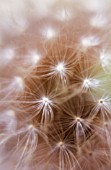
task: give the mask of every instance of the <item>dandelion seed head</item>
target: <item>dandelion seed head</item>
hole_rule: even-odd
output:
[[[77,2],[66,0],[61,2],[54,0],[55,4],[52,3],[51,0],[37,0],[32,0],[35,6],[34,9],[39,9],[38,16],[28,14],[29,11],[33,11],[33,7],[29,0],[27,4],[24,0],[24,5],[27,9],[22,13],[16,17],[16,12],[13,18],[12,24],[4,29],[0,29],[0,34],[7,32],[3,37],[0,53],[0,66],[4,63],[9,65],[6,69],[6,74],[1,68],[0,89],[0,104],[1,108],[0,115],[0,127],[1,131],[0,138],[0,145],[4,147],[5,155],[6,159],[12,153],[11,159],[14,165],[11,169],[19,170],[20,169],[43,169],[69,170],[76,169],[92,169],[107,168],[101,165],[106,163],[106,159],[101,158],[101,151],[100,147],[95,147],[97,145],[103,146],[104,151],[109,153],[111,141],[109,124],[107,128],[103,126],[105,122],[110,122],[111,114],[110,83],[110,74],[103,73],[103,68],[111,69],[110,40],[110,23],[108,25],[107,14],[110,18],[109,11],[102,11],[104,4],[103,2],[111,0],[101,0],[101,3],[97,0],[90,1],[86,0],[86,3],[81,0]],[[92,161],[96,162],[94,157],[99,154],[99,158],[93,168]],[[100,50],[106,44],[107,51],[102,51],[98,57]],[[13,30],[7,31],[10,26],[16,29],[13,35]],[[16,48],[10,48],[9,44],[15,44]],[[108,93],[108,97],[100,94],[104,92]],[[91,158],[93,148],[94,150],[93,158]],[[77,14],[74,20],[74,16],[75,11]],[[48,4],[48,8],[43,5]],[[4,9],[9,7],[4,5]],[[40,9],[45,9],[45,16],[43,10]],[[10,20],[9,16],[6,21]],[[18,19],[17,24],[15,19]],[[4,25],[8,24],[3,22]]]

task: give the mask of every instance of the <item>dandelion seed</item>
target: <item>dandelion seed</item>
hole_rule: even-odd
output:
[[[44,75],[42,74],[43,77],[48,77],[53,79],[53,78],[57,79],[56,78],[58,79],[57,83],[59,84],[60,83],[66,84],[67,79],[68,81],[68,76],[69,78],[72,74],[72,70],[67,66],[69,64],[67,64],[63,61],[56,61],[56,62],[52,60],[54,59],[50,59],[52,63],[49,65],[49,68],[46,64],[46,70],[42,71],[44,74]]]
[[[43,34],[48,40],[54,38],[57,34],[57,32],[53,29],[49,27],[50,28],[47,28],[44,32],[43,30]]]
[[[107,2],[104,0],[101,1],[101,5],[99,0],[89,1],[87,0],[86,4],[85,2],[84,4],[84,0],[82,0],[83,5],[90,11],[93,12],[101,12],[102,10],[102,12],[108,8],[108,5],[110,5],[110,1],[107,1]]]
[[[74,118],[78,121],[76,122],[81,121],[81,118],[79,117]]]
[[[21,16],[23,17],[18,16],[14,16],[14,20],[16,21],[16,25],[14,25],[17,35],[18,34],[23,32],[27,29],[29,25],[28,21],[25,17]]]
[[[103,119],[106,115],[108,117],[110,115],[111,109],[111,98],[107,96],[103,96],[105,97],[100,99],[99,100],[98,102],[100,103],[98,103],[100,107],[101,111],[102,116],[103,114]]]
[[[24,82],[22,78],[23,77],[15,76],[11,79],[7,80],[7,79],[2,82],[1,87],[3,87],[0,92],[2,95],[3,93],[3,98],[1,100],[4,104],[7,100],[9,102],[13,101],[11,99],[15,100],[14,99],[23,92],[24,88]]]
[[[90,20],[90,24],[94,27],[100,28],[104,27],[107,23],[107,19],[103,16],[99,14],[95,16]]]
[[[14,56],[15,54],[13,49],[9,48],[5,49],[0,50],[0,65],[1,67],[5,66],[11,62],[14,58]]]
[[[17,101],[22,104],[22,108],[23,108],[25,113],[24,114],[24,119],[26,118],[27,120],[38,120],[45,125],[45,123],[48,123],[52,121],[54,117],[54,111],[59,110],[58,101],[59,103],[60,99],[56,97],[60,94],[57,93],[57,90],[55,84],[53,84],[53,81],[50,85],[49,82],[44,82],[44,83],[37,80],[35,76],[34,78],[28,79],[27,82],[27,87],[26,96],[23,96],[22,101]],[[37,121],[33,121],[35,122]]]
[[[99,102],[100,105],[104,104],[104,100],[102,99],[100,99]]]
[[[111,102],[111,98],[109,96],[105,95],[104,96],[103,95],[101,99],[99,99],[98,103],[99,101],[100,106],[105,104]]]
[[[87,88],[91,87],[89,86],[92,85],[91,81],[89,81],[91,80],[86,78],[83,82],[83,86],[87,87]]]
[[[62,10],[58,10],[56,13],[56,16],[55,16],[57,19],[61,21],[65,21],[71,18],[71,12],[67,9],[60,9]]]
[[[100,100],[95,101],[95,105],[94,105],[92,110],[91,113],[93,115],[95,115],[99,113],[99,110],[100,112],[99,116],[100,114],[100,119],[101,117],[103,121],[104,121],[109,118],[110,118],[111,114],[110,116],[111,108],[111,98],[107,95],[104,94],[102,97],[103,98],[98,99]]]
[[[29,130],[34,129],[34,126],[32,124],[28,126],[28,128]]]
[[[34,124],[31,124],[29,125],[25,128],[24,129],[20,129],[17,133],[17,136],[18,134],[20,139],[20,135],[24,134],[19,142],[17,147],[13,154],[13,155],[18,151],[20,152],[21,151],[19,159],[15,169],[18,169],[21,164],[21,163],[26,162],[24,161],[28,159],[28,157],[30,158],[31,156],[37,148],[38,142],[38,137],[39,129],[37,129],[32,125]]]
[[[56,76],[59,78],[59,81],[62,81],[63,84],[66,84],[68,76],[69,75],[70,77],[70,70],[67,68],[65,63],[63,62],[61,62],[56,65],[51,67],[50,77],[51,76],[57,77]]]
[[[4,112],[0,114],[0,124],[4,126],[5,131],[10,133],[11,132],[15,132],[17,124],[16,115],[15,117],[15,112],[12,110],[8,110],[4,111]]]
[[[66,114],[67,115],[62,118],[63,123],[62,124],[65,129],[66,129],[66,133],[68,132],[72,132],[72,137],[73,135],[75,142],[76,140],[78,147],[83,141],[86,142],[89,137],[92,136],[93,132],[93,127],[94,129],[91,117],[85,116],[88,115],[90,112],[90,110],[85,110],[83,103],[84,102],[76,97],[75,96],[72,100],[68,100],[70,101],[64,105],[63,109]],[[73,101],[75,102],[72,102]]]
[[[97,135],[99,136],[95,136],[88,141],[82,146],[84,147],[81,147],[81,153],[80,157],[82,168],[83,170],[88,169],[86,170],[95,169],[98,167],[99,170],[101,166],[103,168],[105,167],[106,168],[109,163],[108,163],[110,160],[110,155],[105,147],[106,147],[104,143],[104,139],[101,136]]]
[[[63,147],[64,147],[64,143],[65,142],[61,141],[57,143],[57,147],[60,147],[58,148]]]
[[[89,121],[88,119],[84,119],[81,117],[77,117],[70,123],[70,127],[69,125],[70,129],[72,126],[74,131],[73,134],[76,135],[76,139],[78,144],[81,144],[79,143],[83,140],[86,141],[88,136],[90,136],[91,135],[93,130],[92,125],[89,118]]]
[[[15,112],[13,110],[9,110],[6,112],[7,116],[15,117]]]
[[[74,154],[75,148],[73,145],[73,143],[72,139],[70,139],[69,135],[66,134],[61,131],[61,129],[58,129],[58,126],[56,130],[54,126],[54,130],[52,134],[52,130],[51,132],[49,132],[50,137],[49,135],[49,143],[50,143],[52,148],[50,152],[49,153],[49,160],[55,159],[56,157],[57,164],[59,168],[59,170],[70,169],[72,169],[75,165],[76,162],[77,164],[77,160]]]
[[[88,37],[82,38],[81,42],[84,47],[91,47],[96,46],[100,44],[100,42],[99,38],[98,38],[94,36],[90,36]]]
[[[62,85],[64,86],[68,85],[69,81],[69,80],[73,75],[73,71],[75,63],[76,65],[76,61],[75,50],[74,52],[73,48],[68,47],[64,47],[58,39],[56,43],[56,41],[54,41],[50,50],[47,55],[45,60],[41,60],[41,64],[38,68],[38,70],[37,70],[41,77],[47,78],[51,80],[55,80],[58,79],[55,82],[58,87]],[[60,52],[58,52],[58,49],[60,49]],[[44,66],[44,70],[43,68]]]
[[[42,119],[41,117],[41,122],[46,122],[44,123],[48,122],[53,119],[54,113],[53,112],[52,105],[53,107],[53,102],[51,100],[44,96],[45,97],[43,97],[39,100],[35,101],[37,102],[37,110],[39,113],[40,114],[41,112],[42,116],[41,114]]]
[[[106,73],[111,72],[111,54],[108,52],[102,51],[100,55],[100,62],[102,66]]]
[[[34,51],[33,51],[29,53],[26,59],[28,64],[34,65],[38,65],[37,64],[40,60],[41,59],[41,55],[38,53]]]
[[[47,97],[43,97],[42,100],[45,105],[49,104],[50,102],[50,101]]]
[[[98,87],[100,85],[100,81],[96,79],[90,78],[86,78],[85,80],[84,78],[83,84],[83,88],[90,89],[90,88],[94,89]]]
[[[64,65],[65,64],[61,63],[57,65],[56,70],[61,73],[62,72],[64,71]]]
[[[56,71],[60,74],[61,80],[65,75],[65,67],[63,62],[59,63],[55,68],[55,72]]]
[[[24,83],[22,78],[18,76],[16,76],[16,78],[15,76],[11,85],[13,89],[13,87],[16,88],[18,90],[23,90],[24,88]]]

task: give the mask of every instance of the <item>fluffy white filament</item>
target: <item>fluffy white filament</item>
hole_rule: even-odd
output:
[[[53,108],[52,110],[53,102],[47,97],[45,96],[43,97],[39,100],[36,101],[37,105],[37,110],[39,114],[41,113],[42,114],[41,118],[41,122],[45,122],[45,123],[50,121],[51,120],[52,120],[54,115],[53,114]]]
[[[86,37],[82,38],[81,42],[83,46],[83,47],[87,47],[88,48],[89,47],[96,46],[100,44],[100,41],[98,37],[92,36],[88,36],[90,37]]]

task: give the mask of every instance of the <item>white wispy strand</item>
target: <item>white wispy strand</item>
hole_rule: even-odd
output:
[[[51,121],[49,120],[53,120],[54,115],[52,107],[53,106],[53,102],[47,97],[43,96],[45,97],[43,97],[39,100],[36,101],[37,107],[36,109],[39,114],[41,113],[42,115],[41,122],[46,122],[44,123]]]
[[[103,68],[106,73],[110,73],[111,71],[111,52],[104,50],[103,50],[100,55],[100,62]]]
[[[99,99],[96,99],[95,102],[95,104],[91,112],[92,116],[93,116],[99,112],[99,110],[100,112],[101,110],[100,115],[104,122],[106,119],[106,118],[110,118],[111,114],[110,115],[111,111],[111,97],[105,94]]]
[[[87,37],[83,37],[81,40],[81,45],[82,43],[83,47],[88,47],[86,48],[96,46],[100,44],[100,39],[97,37],[93,36],[89,36]]]

